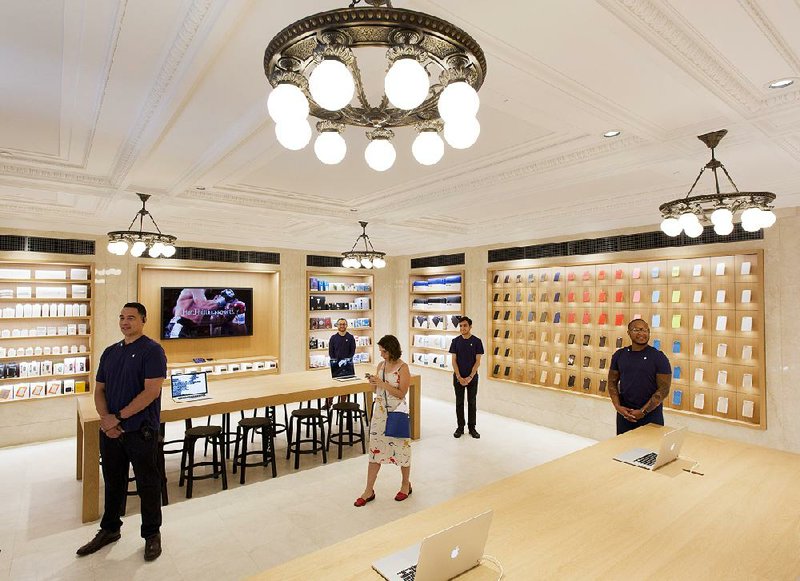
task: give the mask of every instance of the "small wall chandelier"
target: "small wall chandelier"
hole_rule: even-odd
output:
[[[347,125],[366,128],[367,145],[364,153],[367,164],[376,171],[384,171],[393,166],[396,157],[393,128],[414,126],[418,134],[411,148],[415,159],[423,165],[433,165],[443,157],[444,147],[440,132],[452,148],[467,149],[475,143],[481,131],[476,116],[480,103],[477,91],[482,85],[486,74],[486,62],[482,49],[470,35],[449,22],[427,14],[392,7],[391,0],[363,0],[370,8],[354,8],[361,0],[353,0],[349,7],[320,13],[304,18],[286,27],[273,38],[265,51],[264,66],[266,77],[274,88],[268,99],[268,111],[273,120],[278,141],[289,150],[300,150],[310,142],[312,130],[307,118],[309,114],[318,119],[314,150],[321,163],[337,164],[344,159],[348,147],[341,134]],[[369,104],[354,50],[378,47],[385,50],[388,67],[384,80],[384,94],[378,103]],[[438,73],[438,82],[431,83],[431,77]]]
[[[342,266],[348,268],[353,268],[380,269],[386,267],[385,256],[385,252],[376,252],[366,232],[367,221],[358,221],[362,228],[362,234],[358,236],[351,250],[342,253],[343,257]],[[356,246],[363,240],[364,250],[356,250]]]
[[[715,233],[722,236],[731,234],[736,211],[741,213],[740,217],[742,228],[750,233],[772,226],[776,220],[772,204],[776,196],[770,192],[740,192],[722,163],[715,158],[715,148],[728,131],[724,129],[698,136],[711,150],[711,159],[702,169],[685,197],[662,204],[659,208],[663,218],[661,229],[667,236],[676,237],[684,231],[688,237],[697,238],[704,232],[704,224],[713,224]],[[693,190],[706,169],[713,171],[715,183],[715,193],[691,196]],[[722,170],[734,189],[730,194],[720,192],[718,169]]]
[[[173,256],[176,251],[174,244],[177,238],[171,235],[163,234],[150,213],[146,208],[146,203],[151,195],[136,193],[142,203],[142,207],[137,213],[126,231],[113,231],[108,233],[109,239],[107,250],[112,254],[123,256],[129,249],[132,256],[141,257],[146,250],[151,258],[162,256],[168,258]],[[149,217],[157,232],[145,231],[143,224],[145,216]],[[132,230],[138,218],[139,222],[138,230]]]

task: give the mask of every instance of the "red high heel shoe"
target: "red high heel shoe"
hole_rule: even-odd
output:
[[[368,503],[374,500],[375,500],[375,492],[373,491],[372,495],[366,499],[362,497],[357,498],[353,505],[356,507],[362,507],[366,505]]]
[[[409,483],[409,490],[408,494],[406,494],[401,491],[399,491],[396,495],[394,499],[396,501],[403,501],[405,500],[412,494],[413,490],[411,485]]]

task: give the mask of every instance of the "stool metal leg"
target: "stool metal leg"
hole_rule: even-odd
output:
[[[234,465],[238,459],[241,463],[240,466],[241,471],[240,474],[240,484],[245,484],[245,475],[247,464],[248,442],[249,428],[245,427],[242,430],[242,451],[241,456],[234,458]],[[237,439],[238,437],[238,428],[237,430]],[[238,440],[237,443],[238,446]]]
[[[194,450],[196,441],[193,437],[186,441],[189,444],[188,457],[187,482],[186,497],[188,499],[192,497],[193,485],[193,481],[194,473],[193,475],[194,465]]]
[[[220,462],[222,476],[223,490],[228,490],[227,474],[226,463],[224,439],[222,435],[219,436],[218,442],[220,450],[220,456],[221,464]],[[245,475],[243,471],[242,476]]]

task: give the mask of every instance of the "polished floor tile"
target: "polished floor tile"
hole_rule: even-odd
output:
[[[130,497],[122,540],[88,557],[76,558],[74,550],[94,536],[98,523],[80,524],[80,484],[74,478],[75,439],[0,449],[0,464],[3,468],[0,492],[0,580],[79,579],[83,580],[148,579],[239,579],[479,487],[593,444],[591,440],[479,411],[478,426],[482,439],[451,437],[455,424],[452,404],[423,397],[422,439],[413,444],[411,480],[415,491],[404,503],[393,500],[401,482],[398,468],[384,465],[377,480],[375,501],[360,510],[351,505],[364,488],[367,462],[359,447],[345,449],[342,461],[333,454],[324,465],[321,456],[303,456],[298,472],[285,457],[286,439],[280,435],[276,443],[278,478],[272,479],[269,468],[249,468],[244,486],[229,472],[229,490],[222,491],[220,481],[212,479],[196,482],[193,499],[185,499],[185,489],[177,487],[179,455],[167,456],[170,504],[164,508],[162,535],[164,554],[154,563],[143,562],[143,541],[139,536],[138,498]],[[182,438],[183,424],[169,424],[167,439]]]

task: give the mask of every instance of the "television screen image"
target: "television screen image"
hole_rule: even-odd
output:
[[[253,335],[253,288],[216,287],[194,288],[162,287],[161,292],[162,322],[162,339],[199,338],[212,338]]]

